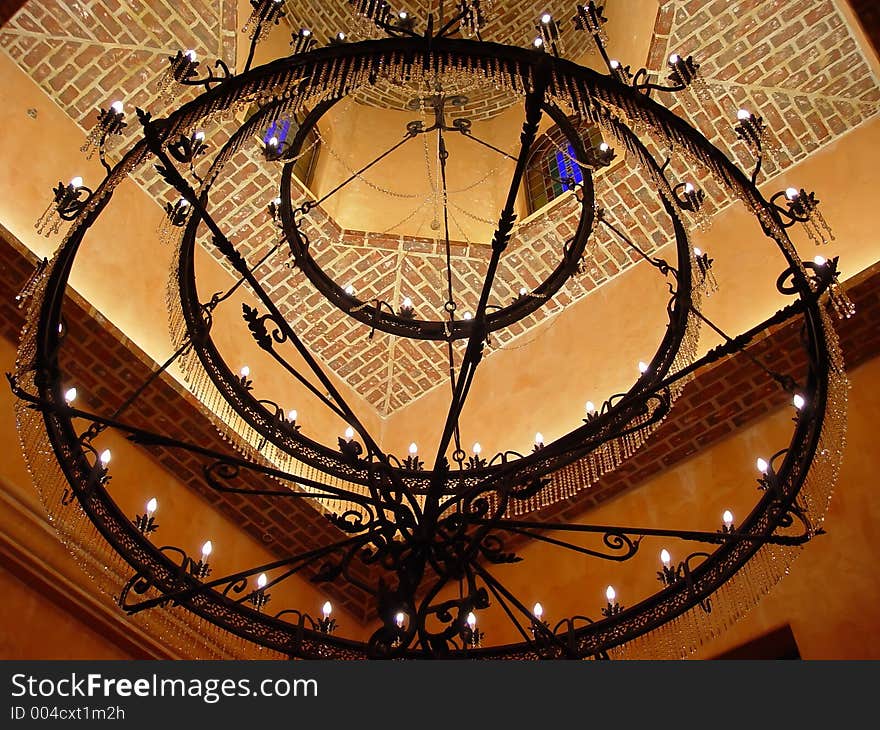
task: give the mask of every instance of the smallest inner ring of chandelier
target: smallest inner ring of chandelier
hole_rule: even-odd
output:
[[[694,57],[670,56],[663,79],[608,58],[604,8],[588,1],[563,23],[547,13],[532,20],[536,38],[527,48],[492,43],[493,2],[459,1],[450,17],[438,11],[420,19],[383,1],[349,0],[353,27],[319,48],[310,29],[293,31],[291,55],[252,69],[255,48],[286,16],[283,2],[251,0],[248,61],[237,75],[221,59],[205,70],[194,51],[178,51],[159,83],[160,101],[192,86],[202,93],[161,117],[137,109],[141,138],[112,166],[105,147],[129,125],[121,102],[102,110],[83,150],[98,154],[107,176],[91,188],[80,177],[59,185],[37,228],[49,235],[72,223],[53,259],[40,266],[19,297],[30,302],[12,382],[23,449],[38,490],[64,541],[76,554],[87,544],[107,562],[99,586],[134,620],[159,616],[164,625],[194,637],[209,628],[217,656],[239,656],[243,639],[263,656],[318,658],[607,658],[682,656],[741,613],[740,601],[754,602],[784,574],[797,551],[821,530],[844,445],[847,380],[828,309],[847,318],[854,309],[839,285],[836,259],[801,260],[788,234],[797,225],[818,245],[831,235],[813,193],[791,187],[766,199],[757,188],[763,160],[774,151],[770,132],[758,115],[741,109],[734,123],[738,140],[755,162],[746,172],[666,104],[677,99],[690,109],[709,94]],[[658,277],[669,292],[663,336],[630,388],[592,405],[567,434],[546,443],[539,433],[530,454],[507,448],[493,455],[462,448],[461,415],[492,338],[543,308],[588,270],[600,231]],[[757,459],[759,489],[751,512],[693,529],[654,524],[609,525],[549,518],[545,510],[577,496],[633,457],[668,415],[686,383],[705,367],[734,356],[749,357],[793,403],[791,439]],[[131,174],[153,169],[178,201],[166,203],[163,231],[177,241],[168,299],[174,354],[112,410],[80,406],[68,366],[73,351],[63,310],[71,268],[120,183]],[[313,220],[327,200],[398,149],[432,139],[442,212],[436,243],[443,256],[441,308],[432,315],[408,298],[397,308],[380,298],[363,298],[320,264],[325,245]],[[334,308],[378,336],[432,341],[447,357],[449,407],[436,418],[437,447],[433,455],[388,453],[309,344],[307,327],[292,324],[257,271],[279,254]],[[205,541],[199,555],[161,541],[157,500],[145,494],[146,512],[127,516],[114,499],[111,454],[102,442],[110,431],[198,463],[205,491],[265,504],[295,519],[305,508],[324,515],[327,528],[294,553],[268,543],[274,559],[228,572],[212,570],[213,541]],[[711,181],[727,201],[739,201],[753,214],[759,232],[780,254],[778,270],[767,276],[788,305],[747,331],[729,336],[702,312],[702,301],[718,288],[710,256],[692,245],[687,230],[708,226],[707,197],[694,180]],[[422,112],[400,130],[400,140],[321,197],[307,195],[293,174],[309,137],[346,96],[383,104],[379,91],[391,88],[415,99],[407,108]],[[623,604],[610,578],[602,603],[585,596],[583,610],[552,622],[506,582],[526,542],[540,542],[609,574],[664,539],[679,555],[661,549],[656,590]],[[480,241],[486,260],[471,311],[463,312],[454,274],[446,173],[451,138],[496,152],[512,169],[490,240]],[[516,249],[518,199],[530,159],[547,119],[578,175],[559,181],[567,197],[535,218],[553,228],[564,207],[573,217],[542,282],[505,299],[495,291],[500,269]],[[236,155],[253,154],[254,136],[291,117],[302,120],[290,144],[271,135],[256,152],[277,177],[277,196],[268,207],[276,239],[258,259],[224,223],[213,192]],[[216,323],[240,287],[251,297],[238,315],[253,343],[348,429],[331,444],[310,436],[296,413],[255,394],[254,373],[225,362]],[[231,448],[225,450],[137,425],[138,399],[174,363]],[[676,259],[669,261],[606,210],[599,181],[614,157],[641,179]],[[512,152],[479,135],[479,125],[457,109],[481,85],[511,98],[523,115]],[[368,605],[365,634],[331,617],[333,606],[286,605],[285,583],[305,577],[334,596],[353,589]],[[781,326],[800,326],[802,347],[796,372],[779,372],[747,351],[752,341]],[[231,289],[206,297],[198,289],[195,262],[198,245],[208,249],[236,279]],[[567,37],[592,42],[605,66],[601,73],[562,58]],[[706,326],[721,342],[701,356],[698,336]],[[601,131],[601,144],[584,136],[587,126]]]

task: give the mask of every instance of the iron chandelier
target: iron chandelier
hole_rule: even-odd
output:
[[[206,70],[193,50],[173,55],[159,88],[172,98],[182,86],[202,92],[161,119],[137,109],[142,138],[111,166],[106,143],[130,124],[120,103],[102,111],[84,150],[97,150],[107,174],[92,190],[81,179],[59,184],[39,228],[50,233],[73,223],[53,259],[39,269],[23,294],[31,299],[12,382],[23,449],[47,509],[72,550],[91,528],[112,569],[97,579],[128,615],[178,617],[185,608],[218,643],[243,641],[274,656],[340,658],[595,658],[682,655],[730,618],[724,591],[776,581],[801,546],[818,534],[837,475],[844,440],[846,376],[825,301],[842,317],[853,312],[837,283],[837,260],[801,261],[787,234],[798,223],[819,243],[830,235],[813,193],[791,188],[766,200],[755,186],[771,141],[761,117],[741,109],[734,129],[754,157],[754,170],[745,173],[697,130],[655,97],[696,104],[706,92],[694,57],[670,56],[664,80],[622,65],[607,55],[603,8],[589,1],[563,25],[548,13],[534,20],[535,40],[528,48],[497,44],[483,38],[493,3],[459,1],[453,10],[416,18],[380,0],[349,0],[362,41],[341,31],[322,48],[307,28],[293,32],[291,55],[252,69],[256,45],[286,16],[283,1],[253,0],[245,68],[235,75],[221,59]],[[632,388],[586,410],[584,419],[566,435],[525,454],[508,449],[492,456],[462,449],[459,418],[492,335],[538,310],[582,271],[596,230],[606,228],[666,280],[670,293],[664,337]],[[538,513],[594,484],[635,454],[670,411],[690,376],[712,363],[741,351],[769,327],[800,320],[808,367],[797,377],[760,365],[793,400],[792,441],[769,458],[758,459],[758,498],[750,514],[699,530],[545,521]],[[72,266],[84,239],[129,174],[152,165],[177,198],[165,204],[165,232],[177,245],[168,301],[175,352],[111,414],[81,409],[62,365],[65,343],[64,299]],[[436,139],[443,221],[438,221],[446,259],[442,308],[432,315],[408,298],[400,305],[364,298],[321,266],[314,220],[325,201],[400,146]],[[423,459],[415,447],[403,458],[385,452],[283,312],[256,271],[266,258],[280,254],[341,312],[385,336],[438,342],[448,350],[450,407],[437,425],[440,445],[433,459]],[[211,573],[209,540],[197,557],[159,540],[156,499],[132,519],[113,500],[111,454],[100,443],[109,428],[144,446],[180,450],[199,460],[209,489],[271,500],[281,511],[292,500],[306,500],[333,524],[337,538],[312,549],[222,576]],[[706,223],[704,191],[679,176],[681,169],[713,182],[750,211],[782,258],[775,285],[792,301],[772,317],[735,337],[723,333],[700,311],[700,300],[716,287],[710,256],[691,245],[688,228]],[[680,562],[662,550],[657,593],[624,607],[609,585],[604,606],[548,624],[540,604],[530,608],[495,575],[495,566],[519,561],[514,538],[540,540],[589,560],[622,563],[636,555],[645,537],[668,537],[692,546]],[[569,192],[577,223],[542,282],[503,302],[492,289],[498,268],[517,228],[516,199],[544,117],[554,122],[576,175],[559,181]],[[367,97],[380,85],[411,91],[421,117],[407,125],[400,142],[319,199],[305,195],[292,170],[324,117],[349,96]],[[451,264],[446,170],[452,136],[492,150],[514,164],[507,195],[497,220],[478,300],[472,312],[460,312]],[[241,313],[254,343],[350,428],[336,443],[320,443],[306,435],[297,414],[255,394],[250,371],[229,366],[214,335],[215,314],[240,286],[254,296]],[[277,169],[279,187],[267,210],[277,226],[277,243],[259,260],[247,260],[215,214],[211,191],[232,156],[254,146],[254,137],[292,117],[298,120],[292,140],[269,134],[255,152]],[[175,362],[234,450],[224,453],[140,427],[132,419],[142,392]],[[614,160],[639,169],[667,220],[676,260],[652,256],[603,209],[593,178]],[[302,607],[270,604],[272,588],[300,573],[320,584],[352,582],[372,597],[375,624],[368,640],[349,639],[325,603],[318,618]],[[524,119],[517,149],[509,153],[481,137],[469,119],[451,113],[465,90],[478,83],[522,101]],[[205,297],[198,289],[194,258],[199,245],[213,249],[238,279],[232,290]],[[562,58],[565,34],[572,32],[591,37],[608,73],[601,73]],[[490,609],[503,613],[520,638],[514,643],[496,643],[476,626],[479,614]],[[718,331],[723,344],[697,357],[700,327]],[[232,118],[236,129],[219,142],[201,129]],[[600,129],[605,142],[594,144],[584,134],[584,124]],[[571,536],[596,538],[591,548],[569,541]]]

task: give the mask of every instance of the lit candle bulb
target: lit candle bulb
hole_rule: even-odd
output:
[[[536,619],[540,621],[543,615],[543,608],[541,603],[537,602],[533,608],[533,614]]]
[[[279,143],[278,138],[274,136],[273,136],[269,139],[268,144],[268,146],[273,147],[277,147]]]
[[[747,110],[743,108],[740,108],[737,113],[737,119],[740,121],[745,121],[751,118],[751,113]]]
[[[470,612],[467,616],[466,621],[471,631],[475,630],[477,620],[474,612]]]
[[[473,316],[470,312],[465,312],[463,315],[463,319],[467,321],[472,319],[472,315]]]
[[[680,58],[678,54],[676,53],[674,53],[669,56],[668,63],[672,66],[676,65],[679,62]]]
[[[521,287],[519,290],[519,295],[522,296],[526,296],[528,293],[528,289],[525,287]]]
[[[648,369],[648,364],[642,361],[639,361],[638,366],[639,372],[642,374],[646,373]]]
[[[694,187],[692,183],[688,182],[686,182],[684,187],[685,193],[689,194],[694,192]]]
[[[764,459],[759,457],[756,461],[756,467],[759,472],[766,475],[769,470],[769,466],[768,462]]]
[[[793,397],[793,404],[796,409],[801,410],[804,406],[806,402],[805,398],[800,394],[795,394]]]
[[[250,375],[250,368],[246,365],[240,369],[240,374],[242,378],[248,378]]]
[[[330,601],[326,601],[322,607],[322,613],[325,620],[329,618],[332,612],[332,605]]]
[[[406,20],[408,18],[408,14],[406,10],[402,10],[398,13],[398,17],[402,20]]]
[[[261,573],[257,579],[257,586],[260,591],[266,587],[268,581],[267,577],[265,573]]]
[[[669,552],[665,548],[661,550],[660,557],[661,562],[664,567],[669,568],[671,564],[671,557]]]
[[[702,250],[698,247],[694,247],[693,252],[694,250],[694,256],[698,258],[702,256]]]
[[[124,106],[122,101],[117,100],[112,103],[110,109],[117,115],[122,115],[124,108]]]
[[[410,297],[409,298],[408,296],[403,298],[402,304],[402,308],[405,309],[412,309],[413,307],[413,303]]]
[[[346,428],[345,433],[345,438],[347,442],[351,442],[354,437],[355,432],[353,428],[350,426]]]
[[[195,140],[198,142],[202,142],[205,140],[206,136],[204,131],[197,131],[195,134]],[[280,203],[280,199],[278,199],[279,204]]]
[[[587,401],[585,405],[585,409],[588,416],[592,416],[596,413],[596,409],[595,404],[591,401]]]
[[[297,410],[293,409],[288,412],[288,420],[291,422],[296,422],[298,417],[298,413]]]
[[[538,431],[535,435],[535,444],[538,446],[543,446],[544,444],[544,438],[542,433]]]
[[[184,55],[186,56],[190,63],[194,63],[197,59],[197,53],[191,49],[186,51]]]
[[[68,404],[73,402],[77,396],[77,390],[75,387],[71,387],[65,392],[64,397],[65,400]]]
[[[347,36],[344,32],[340,31],[341,32],[338,32],[336,36],[336,40],[339,42],[343,42],[345,41]]]
[[[826,265],[827,261],[826,258],[820,255],[816,255],[814,258],[814,264],[818,266],[822,266]]]
[[[536,37],[533,42],[534,47],[537,48],[541,48],[543,45],[543,39],[539,37]]]
[[[616,599],[616,594],[615,589],[610,584],[606,589],[606,597],[609,604],[613,604]]]
[[[788,187],[785,191],[785,195],[788,200],[793,201],[799,196],[799,192],[797,188],[792,187]]]
[[[608,152],[610,148],[610,146],[604,141],[599,144],[599,147],[600,151],[604,152]]]
[[[311,36],[311,30],[307,28],[303,28],[302,30],[301,28],[301,35],[306,38]]]
[[[146,505],[146,513],[148,518],[152,517],[156,511],[158,506],[157,499],[154,497],[149,500]]]
[[[541,21],[543,24],[548,25],[552,22],[552,18],[551,14],[547,13],[544,13],[541,17]]]
[[[405,614],[402,612],[398,612],[395,617],[395,621],[398,628],[403,628],[406,618]]]
[[[414,457],[416,456],[418,452],[418,448],[416,443],[414,442],[413,442],[409,445],[408,450],[409,454]]]
[[[213,549],[212,540],[207,540],[202,546],[201,551],[202,558],[205,562],[211,554]]]
[[[350,284],[344,288],[345,293],[349,296],[354,296],[355,294],[355,288]]]
[[[102,465],[106,467],[110,463],[112,455],[110,449],[106,449],[102,451],[99,458]]]
[[[617,59],[612,59],[610,62],[610,67],[615,70],[619,68],[620,67],[620,63]]]
[[[479,442],[475,442],[472,448],[473,453],[478,456],[481,454],[482,450],[481,444]]]
[[[733,525],[734,519],[733,513],[729,510],[725,510],[722,516],[723,522],[726,528],[730,529]]]
[[[81,188],[84,182],[82,176],[76,176],[71,179],[69,185],[71,188],[76,189]]]

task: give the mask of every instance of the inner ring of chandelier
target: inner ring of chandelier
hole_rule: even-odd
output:
[[[322,295],[338,309],[371,328],[406,338],[441,341],[468,339],[477,323],[465,317],[453,298],[447,299],[442,310],[443,319],[424,319],[416,316],[419,306],[395,306],[381,299],[361,300],[353,290],[337,280],[317,262],[310,249],[314,243],[304,231],[304,222],[315,204],[310,201],[296,203],[296,185],[292,182],[295,162],[311,132],[319,122],[344,96],[320,102],[305,118],[284,156],[287,160],[281,176],[280,213],[283,230],[296,266]],[[523,290],[505,305],[495,298],[489,300],[484,323],[486,332],[492,332],[512,325],[544,306],[578,271],[594,225],[595,197],[591,163],[582,138],[569,118],[554,104],[544,102],[541,106],[542,112],[552,120],[574,152],[574,163],[582,174],[583,181],[578,183],[578,222],[574,233],[562,243],[557,264],[541,282],[530,290]],[[415,136],[432,132],[433,127],[411,132]],[[445,130],[457,135],[461,130],[454,124]],[[441,250],[446,241],[440,241]],[[544,215],[553,216],[552,210]]]

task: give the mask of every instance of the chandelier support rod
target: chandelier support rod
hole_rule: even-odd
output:
[[[265,292],[240,255],[228,257],[272,315],[273,321],[291,342],[333,399],[344,413],[349,424],[360,434],[369,450],[378,457],[390,479],[407,499],[416,514],[420,514],[421,510],[417,502],[408,492],[390,465],[389,461],[355,413],[277,308],[274,302]],[[166,153],[154,122],[145,113],[141,118],[148,146],[162,163],[167,181],[175,187],[190,203],[211,231],[216,245],[230,253],[237,254],[232,244],[208,212],[202,199],[196,194],[177,169]],[[409,135],[396,146],[399,146],[410,138]]]
[[[474,327],[468,341],[459,374],[456,391],[449,409],[435,460],[435,470],[439,470],[468,393],[476,367],[481,359],[483,344],[486,336],[485,313],[500,258],[507,246],[516,216],[515,212],[516,200],[532,146],[536,137],[542,113],[542,106],[547,80],[546,68],[542,68],[543,73],[536,78],[534,90],[527,95],[525,102],[525,118],[521,135],[521,149],[508,191],[507,199],[499,219],[499,223],[493,238],[492,253],[488,264],[478,305],[474,317]],[[444,484],[442,480],[436,478],[429,489],[426,508],[437,509]]]

